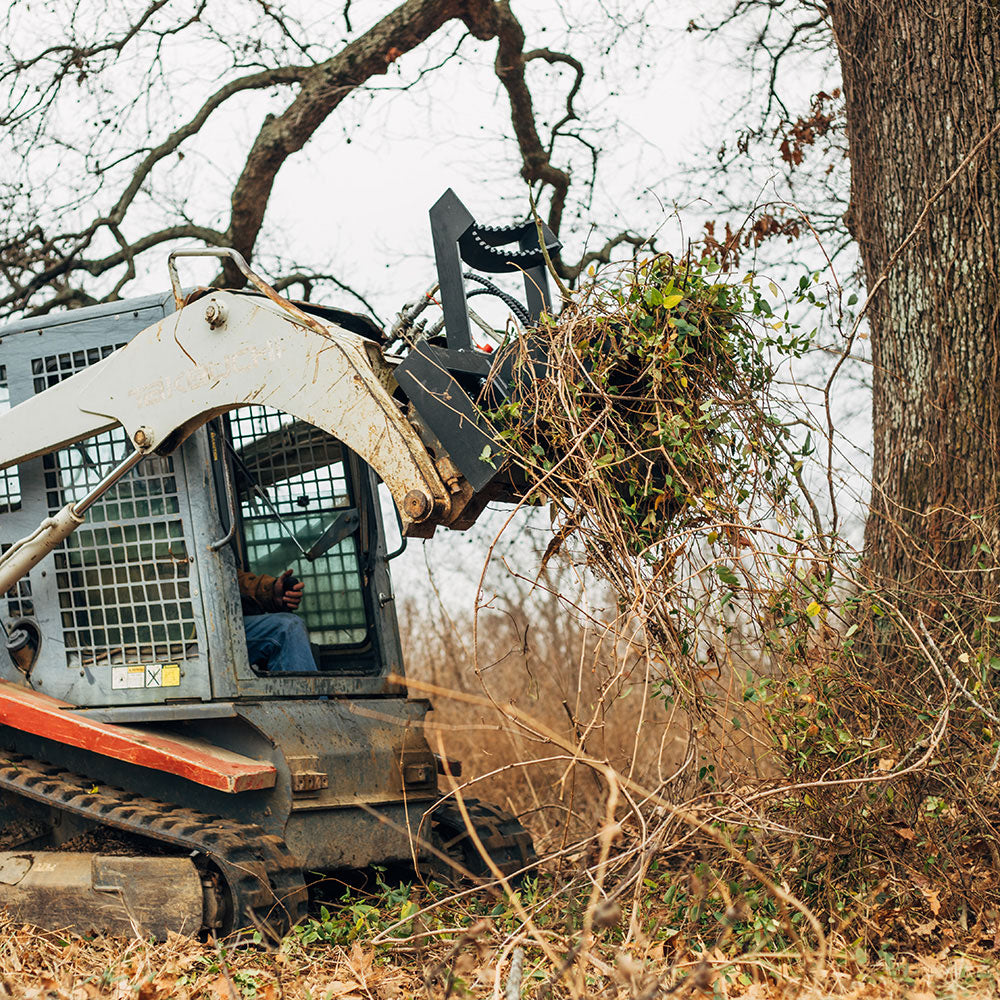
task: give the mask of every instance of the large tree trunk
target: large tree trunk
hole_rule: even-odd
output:
[[[872,503],[866,534],[867,564],[877,578],[946,603],[963,595],[992,604],[996,596],[995,575],[977,568],[994,560],[979,547],[984,541],[1000,559],[997,542],[1000,428],[998,314],[1000,175],[997,163],[1000,142],[991,140],[933,205],[924,226],[895,263],[869,310],[874,370]],[[858,241],[870,291],[916,223],[927,202],[997,122],[1000,105],[1000,29],[996,4],[987,0],[831,0],[830,12],[843,67],[852,172],[849,224]]]

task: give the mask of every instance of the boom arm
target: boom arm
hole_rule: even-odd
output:
[[[407,528],[419,522],[447,523],[454,518],[452,495],[458,500],[460,490],[446,488],[430,453],[391,396],[394,374],[374,343],[310,316],[300,318],[272,300],[216,290],[139,333],[128,344],[94,365],[0,415],[0,470],[122,425],[140,453],[169,453],[211,418],[241,405],[262,404],[275,407],[334,435],[375,469],[391,493]],[[0,561],[0,593],[4,592],[83,520],[68,506],[30,537],[28,551],[15,558],[16,545]]]

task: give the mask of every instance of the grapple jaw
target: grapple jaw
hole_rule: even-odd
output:
[[[514,375],[510,356],[485,353],[473,345],[465,280],[475,280],[509,304],[524,327],[537,326],[543,313],[552,310],[546,260],[559,252],[561,245],[545,224],[533,220],[509,226],[480,226],[454,192],[449,188],[430,210],[440,301],[444,317],[444,344],[422,340],[414,344],[396,370],[396,378],[409,401],[425,442],[443,449],[479,502],[466,505],[466,512],[477,511],[490,499],[513,500],[522,492],[497,460],[497,444],[479,405],[485,396],[496,406],[506,398]],[[474,273],[464,270],[464,266],[490,274],[523,274],[525,301],[523,305]],[[467,527],[468,513],[452,527]]]

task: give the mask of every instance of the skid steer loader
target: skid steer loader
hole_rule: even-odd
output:
[[[471,526],[490,500],[516,500],[519,485],[485,459],[491,439],[475,403],[484,386],[502,396],[505,374],[473,340],[468,295],[499,295],[522,325],[532,325],[549,305],[543,257],[559,246],[543,226],[484,228],[449,190],[430,211],[439,290],[402,311],[390,338],[364,316],[282,298],[232,250],[178,251],[170,255],[171,293],[23,320],[0,330],[0,640],[0,900],[25,920],[89,929],[225,933],[251,926],[279,936],[306,913],[306,873],[450,855],[475,876],[490,873],[453,802],[439,803],[439,766],[421,729],[429,703],[407,697],[389,566],[392,557],[378,497],[383,483],[395,505],[402,539]],[[273,674],[249,659],[236,571],[277,575],[292,564],[308,595],[301,608],[317,670]],[[511,877],[533,864],[532,840],[517,819],[484,802],[469,801],[470,816],[495,865]],[[231,258],[249,281],[246,290],[182,289],[176,259],[205,254]],[[526,301],[521,303],[483,274],[523,273]],[[443,330],[417,318],[432,299],[443,308]]]

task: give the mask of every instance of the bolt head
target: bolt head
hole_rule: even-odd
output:
[[[224,325],[227,319],[227,311],[224,305],[217,301],[213,300],[208,303],[205,312],[205,319],[211,329],[216,329]]]
[[[424,519],[429,515],[432,506],[430,498],[424,493],[418,490],[411,490],[405,496],[403,500],[403,512],[411,521],[420,521]]]

